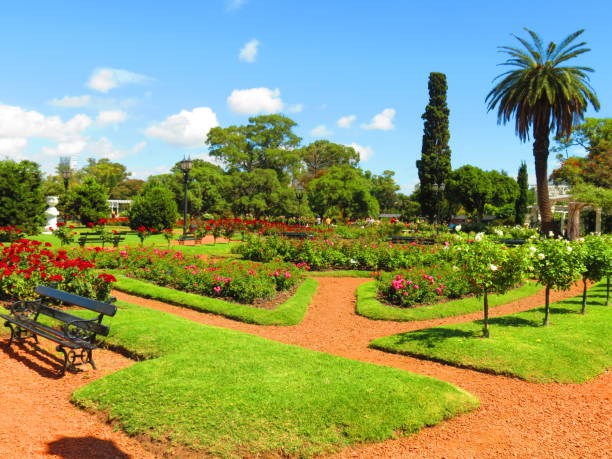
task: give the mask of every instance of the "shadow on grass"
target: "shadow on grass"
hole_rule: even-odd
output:
[[[466,331],[442,327],[419,330],[403,334],[398,337],[397,344],[402,344],[413,341],[421,341],[428,347],[435,347],[437,343],[452,338],[465,338],[480,337],[480,332]]]
[[[489,325],[496,325],[502,327],[541,327],[541,320],[536,321],[534,320],[529,320],[521,318],[514,316],[503,316],[489,319]],[[483,321],[481,320],[476,322],[482,325]]]

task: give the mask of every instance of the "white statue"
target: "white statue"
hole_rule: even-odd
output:
[[[57,205],[59,201],[57,196],[48,196],[46,200],[49,207],[46,209],[45,214],[47,220],[43,234],[52,234],[52,230],[57,229],[57,217],[59,216],[59,212],[55,206]]]

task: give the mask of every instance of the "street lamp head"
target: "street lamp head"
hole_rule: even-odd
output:
[[[445,189],[445,184],[443,181],[439,186],[440,191],[444,191]]]
[[[180,162],[180,166],[181,170],[185,173],[187,173],[192,169],[193,163],[193,162],[190,157],[189,158],[185,158]]]

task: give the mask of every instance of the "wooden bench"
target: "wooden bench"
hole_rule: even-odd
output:
[[[497,239],[496,242],[503,244],[507,246],[513,246],[522,245],[526,243],[526,241],[525,240],[515,239]]]
[[[422,245],[433,245],[435,242],[435,240],[431,238],[426,238],[410,236],[391,236],[388,241],[394,243],[405,244],[410,243],[414,243]]]
[[[114,247],[118,247],[120,242],[124,241],[125,237],[121,234],[113,235],[107,239],[103,239],[99,234],[92,233],[88,234],[81,234],[77,241],[80,247],[84,247],[88,243],[92,243],[101,244],[103,248],[105,243],[110,242],[112,243]]]
[[[38,336],[42,337],[57,343],[56,350],[64,355],[63,367],[60,373],[62,376],[69,367],[72,371],[79,365],[89,364],[96,370],[95,362],[92,357],[92,352],[96,347],[95,339],[97,335],[108,336],[109,327],[101,323],[105,316],[114,316],[117,310],[116,306],[76,295],[45,286],[38,286],[35,290],[42,298],[32,301],[18,301],[9,306],[10,315],[0,314],[5,321],[4,326],[10,328],[11,335],[8,343],[9,347],[16,339],[22,341],[30,336],[38,345]],[[71,314],[67,311],[53,306],[59,304],[75,306],[92,311],[98,314],[95,318],[87,319]],[[48,320],[40,321],[44,316],[54,320],[56,327],[48,326]]]
[[[200,239],[201,238],[196,238],[195,234],[191,233],[186,233],[185,235],[181,235],[177,240],[179,245],[184,245],[185,241],[194,241],[195,245],[195,241],[199,241]]]

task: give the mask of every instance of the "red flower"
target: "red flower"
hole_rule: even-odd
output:
[[[50,280],[55,281],[64,281],[64,279],[62,275],[57,274],[55,275],[50,276]]]
[[[103,279],[103,281],[108,283],[115,282],[118,280],[112,274],[108,274],[104,273],[98,276],[99,279]]]
[[[87,227],[92,228],[94,225],[94,223],[92,222],[88,222],[87,225]]]

